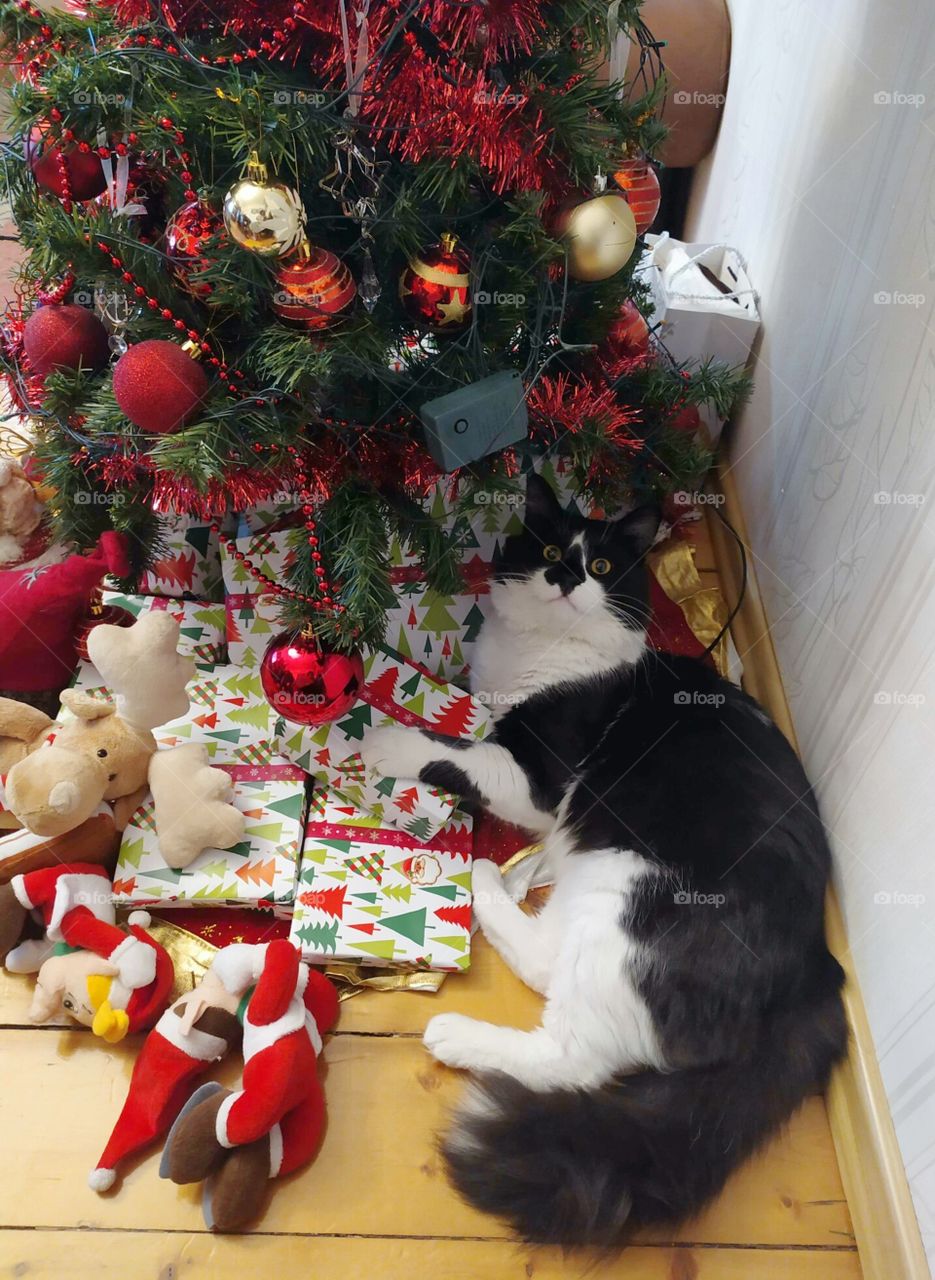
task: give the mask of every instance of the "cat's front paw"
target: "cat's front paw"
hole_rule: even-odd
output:
[[[359,752],[366,767],[380,775],[393,778],[417,779],[421,770],[431,759],[431,743],[416,729],[393,725],[386,725],[371,729],[364,736]]]
[[[499,867],[489,859],[477,859],[473,862],[472,873],[472,889],[474,910],[481,925],[488,911],[495,910],[498,905],[513,904],[507,891]]]
[[[464,1069],[483,1069],[489,1065],[484,1049],[485,1029],[487,1024],[457,1013],[445,1013],[433,1016],[427,1025],[423,1038],[423,1044],[437,1060],[449,1066]]]

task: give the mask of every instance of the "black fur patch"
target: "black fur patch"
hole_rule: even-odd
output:
[[[445,761],[437,761],[424,766],[420,771],[420,780],[430,785],[439,787],[464,799],[484,806],[487,802],[483,794],[474,784],[466,772],[455,764]]]

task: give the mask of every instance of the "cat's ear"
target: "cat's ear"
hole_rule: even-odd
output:
[[[655,503],[648,503],[636,508],[614,522],[614,537],[626,537],[640,558],[652,547],[661,524],[662,516],[660,507]]]
[[[550,485],[540,476],[534,472],[530,472],[527,479],[525,518],[525,523],[553,523],[560,519],[563,511]]]

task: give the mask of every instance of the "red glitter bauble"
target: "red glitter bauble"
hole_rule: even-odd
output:
[[[67,304],[63,305],[49,305],[38,308],[25,323],[23,334],[24,351],[32,370],[42,376],[58,368],[98,371],[106,365],[109,356],[108,335],[100,320],[91,312],[80,306]]]
[[[277,266],[272,308],[276,315],[282,319],[312,330],[320,330],[332,327],[344,318],[357,293],[356,285],[347,267],[330,251],[306,244],[296,258]]]
[[[131,422],[145,432],[160,434],[172,433],[181,430],[197,412],[208,389],[208,379],[204,369],[179,346],[167,340],[147,340],[130,347],[115,364],[113,384],[114,395],[121,410]]]
[[[281,633],[269,643],[261,663],[260,674],[263,691],[272,709],[289,722],[305,725],[318,725],[330,722],[342,715],[358,700],[364,681],[363,663],[359,654],[332,653],[323,650],[316,640],[299,630]]]
[[[462,330],[469,323],[472,306],[470,292],[470,256],[453,235],[446,233],[437,244],[431,246],[410,259],[399,280],[399,297],[406,313],[416,324],[437,334],[453,334]]]
[[[644,355],[648,349],[649,341],[649,329],[644,317],[633,301],[628,299],[622,306],[619,316],[611,325],[607,333],[604,346],[610,355],[617,358],[624,358]]]
[[[100,157],[94,151],[80,152],[75,145],[63,147],[46,144],[46,131],[38,125],[30,134],[26,149],[27,160],[38,185],[61,199],[69,197],[81,201],[100,195],[106,188],[107,184]]]
[[[661,192],[659,179],[655,169],[647,160],[641,158],[626,161],[614,175],[614,180],[624,193],[635,219],[638,234],[642,234],[650,228],[658,213],[661,201]]]
[[[176,211],[167,224],[165,235],[165,251],[172,263],[173,271],[181,286],[194,296],[204,298],[212,293],[212,285],[203,281],[191,282],[192,273],[204,269],[210,262],[202,253],[204,242],[223,231],[223,221],[220,214],[200,201],[192,201]]]

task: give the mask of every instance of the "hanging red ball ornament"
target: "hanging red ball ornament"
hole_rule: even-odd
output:
[[[614,180],[623,192],[634,215],[637,233],[641,235],[648,230],[654,221],[659,210],[661,199],[660,183],[656,170],[650,162],[644,158],[635,158],[626,161],[614,175]]]
[[[97,625],[108,624],[124,628],[132,626],[137,620],[135,615],[123,607],[102,603],[101,593],[97,590],[92,598],[85,614],[78,622],[74,637],[77,656],[84,661],[90,661],[87,645],[88,635]]]
[[[441,335],[458,333],[469,323],[472,307],[470,292],[470,256],[451,233],[444,233],[437,244],[430,246],[411,259],[399,278],[399,297],[406,315],[420,327]]]
[[[205,242],[213,236],[223,232],[223,221],[219,213],[200,201],[193,201],[184,205],[173,214],[166,227],[165,238],[165,251],[172,264],[173,272],[182,287],[194,297],[207,298],[213,291],[212,285],[204,281],[191,282],[192,273],[205,269],[210,262],[203,252]]]
[[[93,313],[81,306],[67,304],[41,306],[25,322],[23,333],[24,351],[33,372],[44,376],[56,369],[85,370],[98,371],[106,365],[109,355],[108,334],[101,322]]]
[[[344,318],[357,293],[356,285],[348,268],[335,254],[304,241],[296,257],[279,265],[276,270],[276,286],[273,297],[272,309],[281,319],[315,331],[333,327]]]
[[[166,340],[148,340],[129,347],[114,366],[113,389],[119,408],[132,423],[147,433],[166,434],[180,431],[196,414],[207,392],[208,378],[203,368],[190,354],[191,346],[182,347]]]
[[[364,681],[363,663],[360,655],[326,652],[308,630],[297,630],[279,634],[269,643],[261,663],[260,674],[263,691],[272,709],[289,722],[304,725],[318,725],[330,722],[347,712],[360,696]]]
[[[37,125],[29,135],[26,146],[26,157],[37,184],[60,199],[88,200],[101,194],[106,188],[107,182],[101,160],[94,150],[83,152],[73,145],[63,147],[48,142],[46,129]]]
[[[646,321],[639,309],[632,300],[627,299],[624,303],[616,320],[612,322],[599,353],[606,351],[612,357],[620,359],[645,355],[649,346],[649,329]]]

